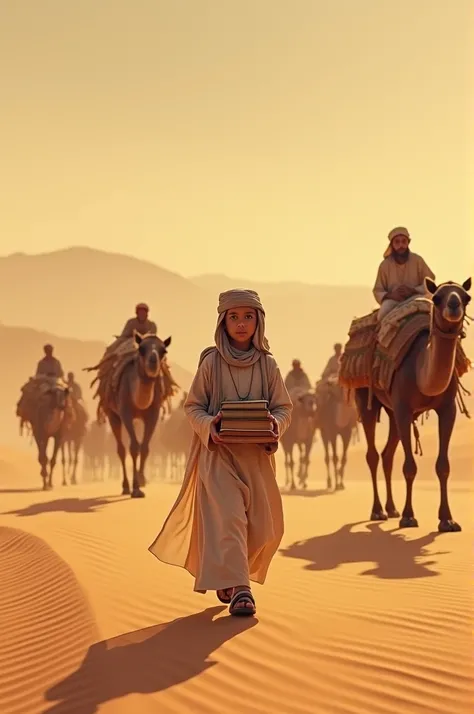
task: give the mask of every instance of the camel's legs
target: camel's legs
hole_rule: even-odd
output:
[[[395,419],[391,410],[387,410],[389,421],[389,432],[387,442],[382,452],[382,462],[386,486],[386,504],[385,509],[389,518],[399,518],[400,515],[395,506],[392,491],[392,474],[394,457],[399,441],[399,435]]]
[[[159,411],[157,411],[154,417],[150,415],[147,419],[144,420],[144,431],[142,441],[140,447],[140,466],[138,471],[136,485],[134,479],[133,491],[140,491],[140,486],[144,486],[146,482],[145,477],[145,466],[150,450],[150,442],[156,427],[158,421]]]
[[[66,462],[65,447],[65,443],[61,444],[61,453],[62,475],[63,479],[62,481],[62,485],[65,486],[67,485],[66,472]]]
[[[49,488],[52,488],[52,478],[54,469],[56,465],[58,453],[62,445],[62,437],[59,431],[53,436],[53,453],[49,465],[49,471],[48,482]]]
[[[305,460],[306,462],[305,453],[305,449],[303,443],[297,443],[298,453],[298,475],[297,475],[300,487],[302,486],[305,478]]]
[[[326,466],[327,474],[327,489],[330,490],[332,489],[332,484],[329,463],[330,465],[329,450],[329,440],[324,428],[321,428],[321,437],[323,444],[325,455],[324,461]]]
[[[444,408],[438,411],[439,450],[436,465],[436,472],[439,480],[440,488],[439,524],[437,529],[441,532],[457,532],[461,531],[461,526],[452,519],[448,498],[447,484],[450,473],[450,466],[448,454],[449,445],[456,418],[456,405],[454,400],[447,404]]]
[[[313,438],[307,440],[307,442],[303,444],[304,462],[304,471],[303,478],[301,483],[302,489],[307,489],[307,483],[309,476],[310,455],[311,453],[313,442]]]
[[[412,500],[413,485],[417,472],[417,465],[413,455],[412,446],[412,440],[411,436],[413,415],[410,409],[402,403],[396,403],[393,409],[399,436],[404,450],[405,457],[403,465],[403,472],[406,484],[406,499],[400,522],[400,528],[413,527],[417,527],[418,523],[414,515]]]
[[[337,476],[336,487],[337,490],[342,490],[345,488],[344,483],[344,477],[345,469],[347,462],[347,455],[349,444],[350,446],[352,431],[352,427],[346,427],[340,434],[342,440],[343,448],[340,465]]]
[[[132,416],[124,410],[125,413],[121,413],[121,419],[129,437],[129,452],[132,459],[133,470],[132,493],[132,497],[144,497],[144,493],[140,491],[139,484],[139,475],[137,463],[140,450],[140,444],[136,436]]]
[[[334,489],[337,490],[338,478],[338,462],[339,462],[337,450],[337,432],[332,434],[330,438],[330,442],[332,451],[332,457],[334,476]]]
[[[356,423],[352,430],[352,444],[358,443],[360,441],[360,437],[359,430],[358,422],[356,422]]]
[[[126,452],[122,440],[122,423],[120,417],[111,411],[108,415],[110,426],[115,438],[117,447],[117,452],[122,468],[123,479],[122,486],[122,495],[130,495],[130,487],[126,470]]]
[[[378,491],[377,480],[377,472],[379,460],[379,456],[375,444],[375,436],[378,412],[379,414],[380,404],[374,395],[372,403],[372,408],[368,410],[368,390],[364,388],[356,390],[356,396],[367,445],[366,457],[366,461],[369,467],[372,480],[373,492],[373,503],[370,520],[377,521],[382,521],[388,519],[383,510]]]
[[[72,467],[71,484],[76,486],[77,482],[77,477],[76,479],[78,464],[79,454],[81,447],[82,443],[82,439],[79,437],[75,438],[72,443],[73,451],[73,460]]]
[[[43,480],[43,490],[48,490],[48,484],[47,479],[48,475],[47,468],[48,463],[47,454],[47,439],[38,434],[33,429],[33,435],[37,445],[38,451],[38,461],[41,467],[40,473]]]
[[[293,453],[294,445],[292,444],[288,449],[285,449],[285,487],[291,490],[295,490],[296,487],[294,479],[294,464]]]

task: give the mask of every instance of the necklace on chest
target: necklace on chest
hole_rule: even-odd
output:
[[[248,400],[252,390],[254,374],[255,366],[255,362],[252,366],[251,371],[250,382],[247,394],[244,397],[240,394],[233,376],[231,366],[227,364],[228,369],[233,385],[239,401],[244,401]]]

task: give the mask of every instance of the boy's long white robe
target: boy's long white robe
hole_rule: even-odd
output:
[[[185,410],[195,432],[180,493],[161,531],[149,549],[161,561],[186,568],[195,578],[195,591],[202,592],[249,584],[250,580],[263,584],[271,561],[281,542],[284,528],[282,502],[276,479],[275,457],[267,455],[260,445],[215,445],[210,439],[210,429],[213,416],[218,413],[221,402],[248,395],[253,370],[252,386],[248,399],[268,398],[270,410],[279,424],[280,436],[285,432],[291,421],[292,404],[276,362],[271,355],[262,355],[255,366],[230,367],[215,349],[204,358],[198,369],[187,398]],[[237,395],[232,376],[239,391]]]

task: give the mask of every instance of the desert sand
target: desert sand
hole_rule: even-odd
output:
[[[463,525],[463,533],[437,534],[438,487],[433,468],[436,449],[435,419],[422,430],[424,452],[415,489],[415,508],[420,528],[401,532],[396,521],[368,523],[372,492],[364,460],[364,439],[351,450],[344,493],[326,494],[321,445],[315,444],[309,492],[283,496],[287,530],[265,586],[254,588],[259,614],[249,622],[231,618],[212,593],[194,595],[189,574],[159,563],[146,551],[175,497],[178,486],[164,483],[150,484],[143,502],[121,497],[117,481],[63,488],[58,484],[50,494],[38,491],[39,477],[33,456],[5,448],[0,451],[1,524],[0,529],[0,710],[3,714],[70,713],[140,714],[248,712],[294,714],[460,714],[471,710],[474,678],[472,636],[472,539],[472,424],[460,419],[452,444],[451,504],[454,517]],[[397,455],[395,489],[397,508],[403,508],[404,488]]]

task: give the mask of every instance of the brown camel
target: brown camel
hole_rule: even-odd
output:
[[[439,450],[435,466],[440,486],[440,498],[438,531],[443,532],[456,532],[462,529],[452,517],[448,501],[447,483],[450,472],[448,453],[450,441],[456,418],[456,399],[458,380],[455,370],[456,348],[463,330],[466,308],[470,300],[471,279],[466,280],[462,285],[452,282],[447,282],[437,286],[433,280],[425,277],[425,285],[432,297],[431,321],[430,330],[421,332],[416,338],[407,354],[395,372],[389,393],[374,388],[372,405],[370,409],[368,388],[356,389],[355,394],[367,442],[367,462],[371,473],[373,488],[373,504],[370,519],[378,521],[399,517],[392,495],[391,480],[394,455],[399,441],[401,441],[405,456],[403,469],[406,485],[406,499],[399,528],[417,527],[412,501],[412,490],[417,471],[417,465],[412,452],[411,429],[415,419],[424,412],[433,410],[438,414]],[[378,493],[376,480],[379,455],[375,446],[376,425],[382,406],[389,416],[389,437],[382,454],[382,461],[386,484],[387,498],[384,513]]]
[[[102,406],[108,419],[117,444],[117,452],[121,463],[123,476],[122,495],[131,494],[131,498],[143,498],[145,494],[140,487],[145,485],[144,469],[149,452],[149,444],[157,424],[162,404],[161,383],[161,373],[162,363],[171,342],[171,336],[164,341],[153,334],[141,335],[135,331],[134,339],[138,348],[132,361],[126,364],[120,377],[117,392],[112,400]],[[133,465],[133,480],[131,492],[126,469],[126,451],[122,439],[122,424],[130,439],[129,449]],[[143,421],[143,437],[140,444],[136,437],[134,419]],[[136,465],[140,453],[140,466]]]
[[[311,392],[298,389],[291,392],[290,396],[293,403],[293,412],[290,426],[280,439],[285,456],[285,488],[292,490],[296,488],[294,476],[294,470],[295,462],[293,456],[294,445],[299,448],[299,464],[297,476],[301,488],[306,489],[307,485],[311,451],[316,427],[315,416],[316,404],[315,395]]]
[[[330,465],[331,461],[329,447],[331,447],[334,476],[334,490],[341,490],[345,489],[344,478],[348,450],[357,421],[357,411],[352,405],[346,403],[342,388],[337,384],[329,380],[318,385],[316,392],[316,402],[317,406],[316,419],[316,428],[320,430],[325,454],[325,462],[327,473],[327,489],[332,491],[332,482]],[[342,452],[340,460],[337,449],[338,437],[342,440]]]
[[[63,442],[66,433],[74,418],[73,409],[68,389],[57,386],[42,394],[38,399],[34,415],[30,421],[34,438],[38,449],[38,458],[41,468],[41,476],[43,480],[43,490],[49,490],[53,487],[52,478],[59,450]],[[50,438],[53,439],[53,452],[48,464],[47,449]]]
[[[76,478],[79,454],[82,447],[87,428],[88,415],[82,403],[74,400],[72,407],[73,418],[65,429],[63,441],[61,444],[61,448],[63,475],[63,485],[67,485],[66,472],[68,473],[72,485],[77,485],[77,478]],[[67,468],[66,465],[66,450],[67,452]]]

